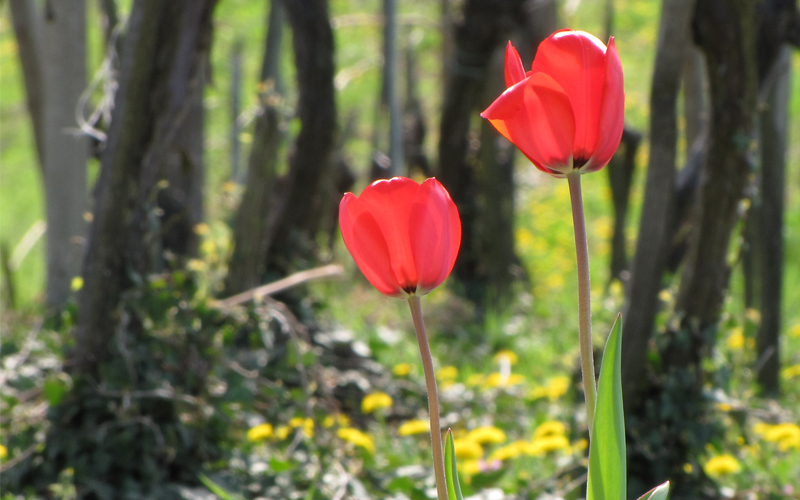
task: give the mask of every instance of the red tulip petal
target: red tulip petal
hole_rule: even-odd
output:
[[[459,250],[461,235],[461,225],[456,206],[443,186],[433,177],[423,183],[410,213],[409,238],[417,267],[418,280],[417,293],[424,294],[440,285],[451,272]]]
[[[382,293],[392,296],[402,296],[402,289],[391,269],[389,249],[379,224],[371,214],[365,210],[363,205],[356,196],[351,193],[346,193],[340,203],[339,212],[339,221],[342,234],[345,244],[359,268],[371,284]]]
[[[517,51],[509,40],[506,50],[505,57],[505,82],[507,88],[525,79],[526,75],[522,61]]]
[[[574,116],[575,130],[573,151],[576,160],[588,160],[594,151],[598,136],[597,128],[602,100],[603,78],[606,66],[605,61],[606,47],[602,42],[591,34],[580,31],[564,30],[552,35],[540,44],[531,71],[547,73],[559,84],[570,100]]]
[[[599,170],[607,164],[619,146],[624,126],[624,102],[623,73],[620,59],[613,36],[611,37],[608,46],[600,112],[598,127],[599,135],[594,154],[586,168],[587,172]]]
[[[417,283],[416,265],[408,236],[409,232],[409,213],[420,188],[419,184],[410,179],[402,177],[397,177],[387,180],[378,180],[365,189],[359,198],[365,210],[374,216],[381,229],[386,241],[389,253],[389,261],[394,275],[401,288],[414,288]]]
[[[571,166],[573,139],[575,132],[575,122],[569,98],[554,79],[544,73],[533,73],[530,77],[508,89],[488,108],[481,115],[492,123],[498,131],[513,143],[539,168],[549,173],[559,175]]]

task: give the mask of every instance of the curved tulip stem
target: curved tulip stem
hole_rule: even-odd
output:
[[[581,189],[581,173],[576,170],[566,175],[568,180],[571,200],[576,249],[579,291],[579,327],[581,366],[587,412],[590,437],[593,423],[596,395],[596,387],[591,327],[590,277],[587,239]]]
[[[439,500],[448,500],[445,471],[439,416],[439,404],[438,395],[430,348],[428,342],[427,335],[422,316],[420,300],[419,296],[410,296],[408,300],[412,315],[422,360],[428,396],[430,422],[433,456],[435,479]]]

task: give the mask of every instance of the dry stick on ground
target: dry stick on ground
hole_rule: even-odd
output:
[[[228,308],[251,300],[278,293],[307,282],[324,278],[335,277],[341,276],[343,272],[342,266],[334,264],[299,272],[277,281],[246,291],[225,299],[215,302],[214,305],[220,308]]]

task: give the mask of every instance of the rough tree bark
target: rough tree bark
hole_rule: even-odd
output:
[[[258,286],[265,271],[266,257],[269,239],[268,222],[272,202],[279,148],[281,141],[279,104],[281,99],[282,89],[280,73],[280,62],[281,44],[285,14],[282,3],[272,1],[269,14],[266,44],[260,77],[262,91],[259,95],[261,110],[256,119],[253,143],[248,162],[247,181],[241,202],[235,217],[233,232],[234,247],[225,284],[225,294],[234,294]]]
[[[132,6],[121,63],[120,82],[107,141],[102,159],[100,176],[96,184],[94,213],[84,265],[84,285],[79,296],[79,316],[76,334],[77,343],[73,359],[77,372],[93,375],[108,355],[118,317],[117,309],[122,291],[130,285],[130,274],[148,269],[147,242],[153,235],[148,233],[146,210],[141,207],[153,193],[153,189],[163,177],[161,166],[193,104],[192,96],[199,88],[211,31],[211,16],[216,0],[162,2],[158,0],[136,0]]]
[[[322,211],[330,211],[330,207],[323,206],[323,190],[329,185],[336,124],[336,113],[334,83],[334,41],[329,17],[327,0],[309,0],[302,2],[283,0],[292,30],[299,91],[299,98],[297,114],[301,124],[301,129],[294,146],[290,160],[290,170],[281,191],[283,195],[271,215],[267,270],[284,276],[298,260],[313,259],[316,248],[315,236]]]
[[[666,258],[666,249],[670,240],[669,229],[671,225],[670,215],[673,211],[676,169],[677,121],[676,111],[680,80],[680,72],[685,48],[690,42],[689,28],[695,0],[680,0],[672,2],[663,1],[650,104],[650,153],[644,200],[635,256],[632,265],[632,274],[623,311],[624,325],[622,366],[624,394],[625,401],[636,401],[636,393],[645,385],[644,374],[647,349],[657,308],[657,298],[661,288],[661,278]]]
[[[705,373],[701,363],[713,346],[729,278],[728,250],[731,236],[739,216],[738,210],[751,170],[749,158],[753,128],[755,123],[757,90],[755,0],[707,0],[697,3],[693,20],[694,35],[705,55],[708,67],[711,111],[707,157],[702,171],[692,216],[693,221],[674,311],[676,325],[659,338],[660,365],[658,379],[629,411],[634,447],[630,479],[641,491],[631,490],[632,494],[644,492],[645,483],[668,477],[672,481],[671,498],[676,500],[712,497],[712,493],[704,487],[708,481],[697,461],[705,444],[720,432],[708,410],[709,404],[703,392]],[[686,473],[685,463],[697,464],[697,473]]]
[[[77,129],[76,106],[86,86],[86,19],[85,0],[49,0],[44,4],[43,43],[44,106],[43,111],[44,176],[47,222],[47,304],[58,309],[65,305],[71,293],[71,280],[80,274],[86,228],[84,217],[88,204],[86,163],[88,158],[88,143],[86,138],[71,132]]]

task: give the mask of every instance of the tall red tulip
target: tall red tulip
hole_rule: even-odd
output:
[[[599,170],[609,162],[620,142],[624,123],[624,98],[622,65],[612,36],[607,46],[591,34],[582,31],[562,30],[553,34],[540,44],[530,71],[526,73],[518,53],[509,41],[506,52],[505,75],[507,90],[480,115],[488,119],[499,132],[514,144],[541,170],[557,177],[564,177],[574,169],[583,173]]]
[[[457,208],[445,188],[433,177],[420,184],[408,178],[396,177],[391,179],[376,181],[366,188],[359,197],[347,192],[340,203],[339,220],[345,244],[362,273],[379,291],[387,295],[402,298],[429,293],[446,279],[454,265],[461,241],[461,225]]]

